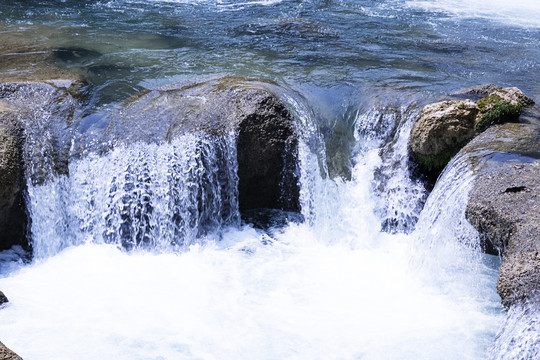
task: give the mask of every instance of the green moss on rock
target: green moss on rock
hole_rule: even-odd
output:
[[[475,125],[475,130],[482,131],[493,124],[497,124],[509,122],[517,122],[522,111],[522,107],[521,104],[513,105],[507,102],[502,102],[502,101],[494,104],[489,111],[486,112]]]
[[[425,170],[429,172],[437,172],[441,171],[458,151],[458,150],[454,151],[450,151],[435,155],[425,155],[419,153],[415,154],[415,159],[418,164]]]
[[[490,110],[494,105],[503,102],[503,99],[498,95],[494,94],[490,94],[479,100],[476,103],[480,110],[482,112]]]

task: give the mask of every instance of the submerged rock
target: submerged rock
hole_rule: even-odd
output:
[[[5,303],[9,302],[7,298],[1,290],[0,293],[0,305],[1,305]]]
[[[438,172],[443,169],[451,158],[468,142],[475,136],[474,126],[476,117],[479,112],[478,106],[473,102],[469,100],[457,100],[453,101],[445,101],[428,105],[423,108],[418,121],[414,125],[411,133],[410,148],[411,154],[418,164],[427,172]]]
[[[1,341],[0,343],[0,359],[5,360],[22,360],[22,358],[15,353],[4,345]]]
[[[140,141],[151,143],[169,141],[182,134],[200,132],[214,134],[224,134],[237,133],[237,151],[239,186],[239,209],[270,208],[288,211],[299,211],[298,156],[298,133],[294,117],[277,95],[277,86],[266,82],[234,76],[226,76],[202,81],[190,81],[169,85],[150,91],[143,92],[126,101],[118,111],[108,116],[108,124],[99,151],[105,151],[119,144],[129,144]]]
[[[476,174],[466,210],[466,217],[480,234],[483,248],[490,254],[502,253],[503,261],[497,286],[499,294],[505,307],[529,301],[540,301],[540,229],[539,225],[540,213],[540,128],[530,124],[515,124],[510,123],[491,127],[477,137],[461,150],[460,156],[466,156]]]

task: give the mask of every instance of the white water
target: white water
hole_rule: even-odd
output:
[[[409,235],[383,233],[374,210],[379,200],[373,189],[374,171],[385,164],[378,147],[359,143],[351,181],[322,179],[315,156],[310,156],[306,145],[301,148],[305,224],[292,224],[271,236],[248,227],[223,227],[221,232],[209,234],[181,252],[151,252],[138,248],[128,254],[116,244],[104,244],[98,233],[83,226],[105,217],[98,209],[106,209],[98,196],[90,213],[67,214],[53,204],[41,216],[50,219],[82,219],[79,227],[61,227],[63,232],[51,231],[43,241],[68,241],[33,263],[0,279],[0,287],[11,301],[0,313],[0,339],[26,359],[423,359],[483,359],[502,321],[502,314],[495,288],[497,272],[478,251],[474,242],[476,235],[464,224],[463,205],[472,176],[465,168],[446,174],[428,201],[419,221],[418,230]],[[127,159],[135,166],[131,151],[141,151],[149,158],[163,149],[137,146],[108,156],[106,161],[94,158],[84,159],[69,170],[73,177],[63,189],[66,180],[56,179],[56,189],[64,190],[67,204],[85,204],[89,192],[79,189],[86,187],[101,192],[99,183],[108,184],[112,169],[125,169],[112,165]],[[44,196],[51,187],[45,186],[32,196]],[[402,131],[397,145],[407,141],[406,131]],[[81,234],[88,234],[90,239],[71,241]],[[182,147],[177,149],[192,154],[193,149]],[[68,244],[82,244],[68,247],[52,255]]]
[[[121,145],[105,156],[91,155],[82,160],[73,161],[70,165],[69,176],[52,179],[41,185],[28,185],[30,202],[29,211],[32,218],[33,249],[35,257],[44,258],[54,255],[67,246],[91,242],[120,244],[127,248],[139,246],[156,250],[189,246],[200,236],[219,232],[222,226],[239,225],[238,204],[238,185],[235,136],[229,135],[224,137],[201,134],[192,135],[188,134],[174,139],[172,143],[162,145],[138,143],[127,147]]]
[[[451,16],[455,16],[463,18],[492,20],[500,23],[523,27],[529,27],[532,29],[536,29],[540,27],[540,8],[537,0],[517,0],[513,1],[501,0],[412,0],[405,3],[412,8],[421,8],[430,11],[440,11],[445,12]]]

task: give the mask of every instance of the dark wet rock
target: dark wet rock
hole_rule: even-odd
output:
[[[423,108],[419,119],[413,127],[409,147],[412,156],[419,165],[423,169],[427,172],[439,172],[458,151],[475,136],[474,126],[476,117],[479,111],[478,106],[473,102],[469,100],[457,100],[453,101],[444,101],[428,105]]]
[[[3,304],[7,303],[8,301],[7,297],[6,297],[2,291],[0,291],[0,307]]]
[[[54,174],[68,174],[67,160],[71,141],[69,127],[74,115],[76,103],[69,91],[74,86],[73,81],[64,80],[45,83],[0,83],[0,249],[7,249],[14,245],[29,246],[26,234],[29,222],[25,203],[26,179],[31,179],[34,184],[40,183]]]
[[[68,80],[54,80],[45,82],[34,82],[0,83],[0,102],[4,104],[3,118],[17,124],[22,129],[24,137],[23,151],[26,170],[26,175],[35,183],[41,183],[48,177],[55,174],[68,174],[68,157],[72,133],[70,128],[73,121],[78,104],[72,94],[79,86],[78,81]]]
[[[477,137],[461,150],[461,155],[466,156],[476,176],[469,198],[466,210],[466,217],[480,234],[483,248],[490,254],[502,253],[503,261],[497,286],[503,305],[507,307],[519,303],[530,301],[540,301],[540,229],[539,225],[540,213],[540,128],[530,124],[515,124],[510,123],[491,127]]]
[[[22,360],[22,358],[15,353],[4,345],[1,341],[0,343],[0,359],[3,360]]]
[[[24,195],[25,183],[23,179],[23,163],[22,159],[23,145],[23,132],[22,127],[16,116],[11,113],[9,105],[0,101],[0,250],[11,248],[14,245],[23,245],[27,221],[25,214]]]
[[[232,76],[201,81],[190,81],[169,85],[150,91],[145,91],[127,100],[119,110],[108,117],[105,133],[98,151],[106,151],[110,148],[120,144],[129,144],[140,141],[152,143],[156,142],[169,141],[182,134],[202,132],[210,134],[224,134],[237,133],[237,151],[239,186],[239,205],[241,210],[259,208],[270,208],[291,211],[299,211],[298,156],[298,133],[294,117],[279,97],[277,86],[266,82]],[[83,151],[82,146],[75,151]]]

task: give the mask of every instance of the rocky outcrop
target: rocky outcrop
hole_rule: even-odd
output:
[[[239,186],[239,202],[240,210],[259,208],[271,208],[289,211],[300,211],[297,163],[298,151],[298,134],[294,117],[278,96],[278,87],[270,83],[233,76],[219,77],[200,82],[192,81],[174,84],[150,91],[146,91],[126,101],[118,112],[114,112],[108,116],[108,124],[99,151],[105,151],[119,144],[130,144],[138,141],[151,142],[170,141],[181,134],[201,132],[212,134],[224,134],[237,133],[237,151]]]
[[[410,149],[411,153],[418,164],[427,171],[440,171],[457,152],[468,142],[475,136],[474,124],[479,110],[478,106],[473,102],[469,100],[454,100],[441,102],[428,105],[423,108],[419,119],[415,124],[411,132]]]
[[[448,162],[459,150],[479,133],[494,124],[499,124],[509,122],[518,122],[524,106],[534,105],[534,101],[526,96],[517,87],[504,88],[490,84],[470,89],[466,94],[478,97],[486,95],[476,101],[468,100],[459,100],[445,101],[427,105],[423,108],[418,121],[413,125],[409,146],[411,156],[424,172],[430,175],[438,175]]]
[[[44,83],[0,83],[0,249],[7,249],[14,245],[28,246],[26,231],[28,223],[24,194],[26,187],[26,178],[31,179],[33,183],[38,183],[55,173],[62,174],[67,173],[67,161],[71,139],[70,125],[76,108],[76,102],[70,93],[76,85],[74,81],[63,80]]]
[[[8,301],[7,297],[3,294],[4,293],[0,291],[0,307],[3,304],[7,303]]]
[[[476,175],[466,210],[466,216],[469,221],[478,231],[481,237],[483,247],[490,253],[502,253],[503,261],[497,286],[503,305],[509,307],[514,304],[540,300],[540,229],[538,221],[540,217],[540,128],[531,124],[515,124],[510,123],[491,127],[477,137],[461,150],[460,155],[466,157]]]
[[[22,159],[23,143],[23,133],[21,125],[18,121],[17,117],[11,113],[9,105],[0,101],[0,250],[8,249],[14,245],[24,245],[25,232],[27,221],[25,214],[24,195],[25,183],[23,179],[23,163]]]
[[[22,358],[8,348],[1,342],[0,343],[0,359],[3,360],[22,360]]]

